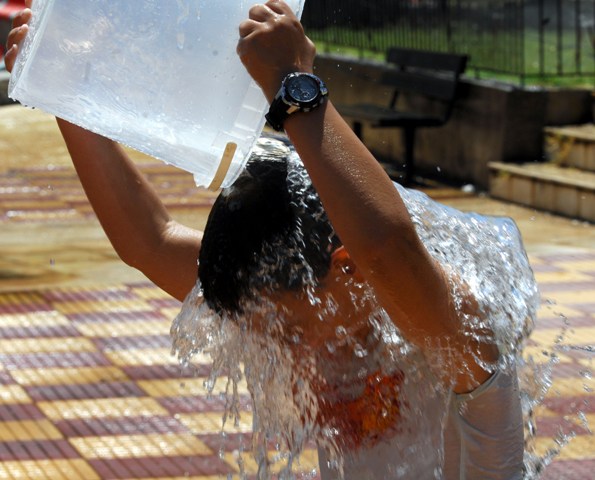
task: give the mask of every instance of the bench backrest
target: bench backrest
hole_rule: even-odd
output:
[[[450,102],[454,101],[460,76],[465,70],[468,58],[466,55],[461,55],[400,48],[390,48],[387,53],[387,63],[396,66],[383,75],[382,82],[395,88],[397,92],[406,92],[420,94],[428,97]]]

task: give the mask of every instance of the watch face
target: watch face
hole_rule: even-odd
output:
[[[288,95],[298,103],[306,103],[315,99],[319,93],[319,85],[315,79],[305,75],[292,77],[285,87]]]

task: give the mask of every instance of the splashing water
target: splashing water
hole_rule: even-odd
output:
[[[310,441],[315,441],[319,450],[321,471],[338,479],[353,450],[372,448],[382,449],[381,439],[392,432],[399,434],[403,448],[389,453],[391,478],[440,478],[444,449],[441,436],[451,389],[436,378],[437,374],[416,348],[405,342],[366,284],[353,281],[347,286],[356,308],[363,316],[357,321],[329,322],[340,315],[340,306],[332,296],[318,296],[312,269],[303,261],[296,263],[296,274],[307,278],[302,300],[317,309],[315,332],[332,331],[319,349],[303,340],[308,333],[297,328],[290,315],[258,292],[254,301],[244,303],[242,316],[218,316],[205,304],[199,282],[188,296],[172,327],[174,350],[184,365],[190,363],[195,355],[206,353],[212,357],[212,371],[206,386],[211,392],[219,375],[227,377],[226,390],[227,406],[223,421],[239,422],[238,383],[244,378],[252,395],[254,423],[251,450],[258,464],[258,478],[271,478],[271,464],[283,458],[284,465],[277,478],[295,478],[294,464]],[[487,369],[518,370],[526,431],[525,460],[525,478],[536,478],[571,436],[560,435],[555,439],[559,447],[539,457],[535,452],[534,409],[543,399],[551,383],[551,369],[556,357],[544,366],[522,358],[522,348],[532,328],[539,302],[537,287],[517,229],[512,220],[463,213],[434,202],[424,194],[397,186],[421,238],[431,255],[450,271],[464,280],[480,306],[480,316],[464,318],[480,340],[486,327],[490,327],[501,354],[497,365],[486,365]],[[305,233],[298,228],[292,245],[270,245],[262,254],[263,262],[256,276],[263,278],[272,275],[281,257],[300,257],[299,248]],[[296,189],[305,209],[310,202],[309,180],[297,157],[292,153],[288,178],[289,188]],[[287,155],[285,148],[270,141],[259,154]],[[455,303],[462,301],[460,293],[453,288]],[[301,473],[301,478],[313,478],[317,472]],[[273,457],[269,452],[271,444],[275,446]]]

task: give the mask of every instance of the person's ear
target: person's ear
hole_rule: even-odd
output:
[[[364,280],[359,273],[355,264],[353,260],[352,260],[344,246],[340,246],[332,252],[331,257],[331,264],[334,269],[340,271],[345,274],[350,275],[356,276],[357,280]]]

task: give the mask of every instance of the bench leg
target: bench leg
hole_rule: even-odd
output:
[[[362,132],[362,122],[356,121],[354,121],[353,124],[353,131],[358,138],[362,141],[363,141]]]
[[[415,132],[415,128],[409,128],[405,127],[403,130],[403,138],[405,149],[405,184],[410,186],[413,182],[414,176],[414,154]]]

